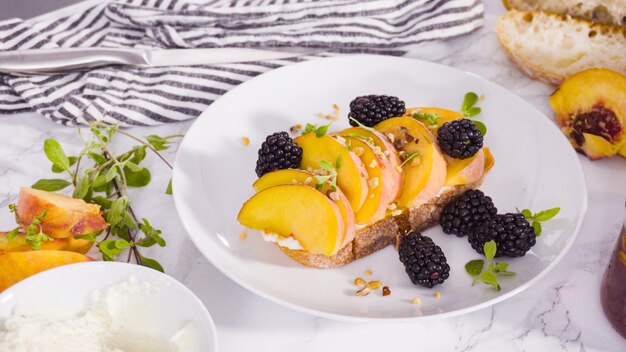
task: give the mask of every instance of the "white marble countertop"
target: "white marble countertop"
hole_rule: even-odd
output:
[[[579,237],[571,250],[561,263],[540,282],[515,297],[491,307],[458,317],[409,323],[352,324],[332,321],[303,314],[275,304],[253,294],[228,279],[204,259],[188,238],[175,212],[173,200],[162,193],[169,179],[169,171],[153,157],[149,157],[148,165],[153,171],[152,185],[131,195],[137,211],[163,230],[168,246],[164,249],[152,249],[148,254],[157,258],[164,264],[168,273],[185,284],[201,298],[215,319],[222,351],[336,351],[340,350],[365,351],[396,351],[400,350],[449,351],[625,351],[626,343],[610,326],[603,314],[599,300],[600,281],[616,241],[623,217],[626,194],[626,160],[619,158],[592,162],[581,156],[580,161],[583,167],[589,193],[589,208]],[[511,65],[500,48],[493,30],[497,16],[504,10],[498,1],[485,1],[487,6],[486,26],[470,35],[450,41],[424,44],[408,56],[446,64],[484,76],[521,96],[553,119],[547,100],[553,88],[527,78]],[[75,129],[58,126],[33,113],[0,117],[0,209],[16,199],[20,186],[29,185],[41,178],[50,177],[49,164],[43,153],[43,140],[51,136],[57,139],[73,153],[81,147]],[[132,129],[138,135],[184,133],[192,123],[188,122],[165,126]],[[1,211],[0,221],[7,229],[13,221],[8,211]],[[175,150],[166,153],[170,160],[175,159]]]

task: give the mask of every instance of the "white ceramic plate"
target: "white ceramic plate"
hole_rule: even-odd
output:
[[[105,289],[114,284],[125,282],[132,276],[139,282],[149,281],[156,289],[155,304],[153,308],[158,310],[159,319],[155,323],[155,332],[165,338],[171,337],[186,324],[191,323],[196,328],[200,351],[214,352],[218,350],[216,329],[211,317],[201,301],[186,287],[171,277],[149,268],[131,264],[112,262],[89,262],[63,266],[42,272],[17,283],[0,294],[0,327],[12,315],[16,305],[20,304],[30,312],[50,314],[60,314],[68,317],[82,313],[91,306],[92,291],[100,289]]]
[[[553,268],[573,244],[586,211],[587,197],[584,179],[576,154],[556,126],[532,106],[508,91],[478,76],[441,65],[409,59],[379,56],[356,55],[314,60],[292,65],[272,71],[249,81],[227,93],[202,114],[188,132],[178,152],[174,173],[173,190],[176,206],[183,223],[197,247],[219,270],[246,288],[266,298],[292,308],[326,317],[344,320],[394,319],[398,320],[459,314],[482,308],[511,297],[531,285]],[[479,285],[470,288],[471,279],[464,269],[465,262],[482,257],[472,250],[466,239],[445,235],[438,226],[424,232],[443,248],[451,267],[451,278],[433,290],[412,286],[392,246],[338,269],[324,270],[306,268],[291,260],[274,246],[264,242],[256,232],[249,231],[247,240],[238,239],[243,228],[235,219],[243,202],[253,195],[251,185],[256,178],[254,170],[258,147],[268,134],[308,122],[324,124],[329,121],[318,118],[316,114],[330,112],[334,103],[341,107],[341,119],[332,125],[332,131],[347,127],[348,103],[356,96],[368,94],[385,94],[398,96],[410,106],[435,106],[459,110],[464,94],[471,90],[486,97],[479,105],[484,110],[480,117],[488,127],[485,143],[495,155],[496,163],[481,189],[493,198],[501,213],[526,208],[536,211],[557,206],[563,208],[557,218],[544,224],[544,230],[537,243],[525,257],[508,260],[517,276],[501,279],[501,292]],[[387,298],[375,293],[365,297],[356,297],[353,281],[357,277],[381,280],[393,292]],[[245,136],[250,138],[250,145],[245,148],[239,140]],[[422,298],[420,306],[409,303],[415,296]],[[367,269],[374,271],[371,277],[362,276]],[[432,296],[436,289],[443,295],[437,299]]]

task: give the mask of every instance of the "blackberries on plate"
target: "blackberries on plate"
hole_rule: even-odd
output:
[[[302,149],[290,137],[287,132],[277,132],[268,136],[261,146],[258,152],[258,157],[256,167],[256,173],[259,178],[266,173],[282,169],[295,168],[299,168],[302,157]]]
[[[349,124],[356,127],[359,124],[353,120],[357,120],[360,124],[371,127],[388,118],[401,116],[405,114],[406,110],[405,106],[405,102],[394,96],[378,95],[368,95],[355,98],[350,104],[350,111],[348,115],[350,119]]]
[[[446,206],[441,213],[439,220],[443,230],[446,234],[453,234],[459,237],[466,236],[470,234],[474,227],[481,223],[489,220],[497,214],[497,209],[494,205],[492,199],[479,190],[468,190]]]
[[[523,256],[536,244],[536,235],[534,230],[530,224],[521,213],[508,213],[495,215],[491,220],[483,223],[475,227],[468,237],[468,240],[474,250],[481,254],[484,254],[483,247],[485,243],[494,240],[497,246],[496,257],[506,256],[511,257],[518,257]]]
[[[413,284],[420,285],[431,289],[435,285],[443,283],[449,276],[450,267],[447,263],[447,259],[439,246],[434,243],[431,238],[424,236],[417,232],[410,232],[401,239],[399,250],[399,259],[404,264],[406,272]]]
[[[442,151],[447,155],[453,158],[462,159],[466,159],[471,157],[477,153],[483,146],[483,136],[473,122],[468,119],[458,119],[443,124],[438,130],[437,140]]]

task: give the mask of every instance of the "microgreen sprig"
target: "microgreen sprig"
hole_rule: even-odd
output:
[[[430,112],[430,113],[422,111],[418,111],[412,115],[413,118],[419,120],[427,122],[429,126],[436,126],[440,117],[436,112]]]
[[[552,209],[543,210],[533,214],[529,209],[524,209],[518,212],[522,214],[531,224],[537,237],[541,234],[542,230],[541,222],[544,222],[551,219],[555,216],[560,212],[560,207],[550,208]]]
[[[372,127],[370,127],[366,126],[359,121],[352,117],[349,117],[349,119],[357,124],[357,126],[365,129],[372,132],[376,132],[376,130]]]
[[[319,164],[321,168],[327,172],[327,175],[315,175],[316,183],[316,188],[319,189],[325,185],[329,183],[332,191],[336,191],[337,187],[337,169],[341,168],[342,160],[340,156],[336,159],[335,165],[327,160],[320,160]]]
[[[319,138],[323,137],[327,132],[331,124],[320,126],[318,127],[317,125],[308,123],[305,127],[304,132],[303,130],[302,135],[310,133],[315,133],[316,137]]]
[[[419,152],[413,152],[415,153],[406,154],[404,160],[400,166],[401,167],[402,167],[409,161],[421,155],[421,153]]]
[[[476,106],[475,106],[479,99],[478,95],[473,92],[469,92],[465,94],[463,102],[461,106],[461,112],[466,118],[470,118],[481,134],[485,136],[487,132],[487,128],[484,123],[471,118],[481,113],[481,108]]]
[[[515,275],[515,273],[507,270],[509,265],[507,262],[492,262],[497,252],[497,246],[494,240],[485,243],[483,248],[487,261],[487,265],[485,268],[485,260],[479,259],[469,261],[465,266],[466,272],[473,277],[472,286],[474,286],[477,281],[480,281],[495,288],[498,291],[502,290],[498,282],[498,276],[508,276]]]

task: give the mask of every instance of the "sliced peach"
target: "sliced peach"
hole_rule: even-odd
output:
[[[289,169],[285,169],[267,173],[260,178],[253,184],[253,188],[258,192],[273,186],[295,184],[313,187],[316,185],[315,174],[303,170]],[[336,190],[337,199],[333,200],[341,212],[344,225],[344,233],[342,243],[342,247],[353,240],[355,235],[355,215],[347,198],[338,186]],[[327,184],[320,191],[325,194],[329,194],[330,188]]]
[[[41,215],[44,210],[48,213],[41,220],[42,232],[53,238],[64,238],[82,235],[99,231],[107,228],[108,226],[101,214],[99,205],[87,203],[83,200],[69,197],[62,194],[49,192],[27,188],[21,188],[18,200],[18,205],[17,214],[21,224],[25,228],[30,225],[34,217]]]
[[[436,113],[439,117],[436,125],[431,130],[436,137],[437,133],[437,129],[447,122],[459,119],[464,118],[464,115],[459,112],[442,108],[434,107],[415,107],[407,109],[406,115],[410,117],[414,114],[419,112],[432,113]]]
[[[618,152],[621,156],[626,157],[626,143]]]
[[[362,139],[344,131],[340,133],[340,138],[346,139],[346,144],[351,146],[351,147],[367,167],[369,192],[366,200],[362,207],[356,213],[356,223],[362,225],[370,224],[379,220],[385,216],[387,209],[397,196],[399,187],[396,183],[396,175],[398,171],[393,169],[390,162],[381,151]]]
[[[447,175],[445,183],[445,186],[451,186],[468,184],[476,181],[480,179],[484,173],[485,167],[485,154],[482,148],[472,157],[465,159],[457,159],[449,158],[447,165]]]
[[[69,237],[71,238],[54,238],[50,241],[44,241],[41,246],[40,250],[56,250],[77,252],[83,254],[89,251],[89,250],[95,242],[81,239],[76,239]],[[30,244],[26,242],[25,234],[21,233],[11,239],[7,239],[7,232],[0,232],[0,252],[32,251],[33,249]]]
[[[1,291],[18,282],[30,276],[48,269],[68,264],[90,261],[94,260],[82,254],[68,251],[39,250],[37,251],[11,252],[0,253],[0,291]]]
[[[426,202],[437,194],[446,181],[446,162],[434,138],[429,129],[412,117],[398,117],[385,120],[374,127],[385,135],[391,133],[404,155],[417,155],[403,165],[404,180],[401,194],[397,200],[398,206],[405,208],[412,208]]]
[[[337,183],[348,199],[354,211],[358,211],[364,203],[367,198],[368,191],[367,178],[367,172],[365,166],[356,154],[348,150],[345,145],[329,135],[325,135],[321,137],[317,137],[315,133],[308,133],[297,137],[294,141],[303,149],[301,167],[305,169],[311,168],[316,169],[320,169],[320,161],[325,160],[335,165],[338,159],[341,165],[337,170]]]
[[[488,147],[483,147],[483,151],[485,155],[484,173],[488,172],[494,165],[495,163],[495,159],[493,155]]]
[[[300,185],[278,185],[259,192],[243,204],[238,216],[239,222],[246,227],[269,232],[285,237],[293,236],[300,243],[304,250],[310,253],[330,256],[336,253],[342,246],[344,231],[344,226],[341,213],[337,205],[326,196],[312,187]]]

